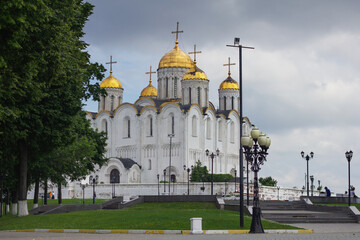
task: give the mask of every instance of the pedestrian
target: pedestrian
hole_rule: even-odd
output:
[[[49,195],[49,199],[52,199],[52,192],[50,190]]]
[[[325,186],[326,193],[326,197],[330,197],[331,195],[331,191],[326,187]]]
[[[94,197],[93,195],[94,201],[95,204],[96,200],[96,192],[94,192]]]
[[[350,191],[350,197],[358,198],[357,197],[355,194],[355,187],[352,187]]]
[[[53,190],[52,193],[52,199],[55,199],[55,194]]]

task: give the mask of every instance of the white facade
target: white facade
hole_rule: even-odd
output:
[[[214,109],[213,105],[209,100],[209,81],[204,73],[194,65],[195,73],[191,72],[195,77],[182,78],[189,69],[188,65],[174,67],[173,58],[167,58],[166,62],[170,67],[162,67],[157,70],[158,96],[141,97],[134,103],[123,103],[123,88],[103,87],[109,94],[100,100],[98,113],[88,113],[87,117],[90,121],[93,128],[108,133],[108,143],[106,156],[110,159],[108,163],[96,172],[99,183],[108,184],[115,175],[115,182],[126,183],[156,183],[158,179],[163,180],[165,169],[168,181],[169,171],[178,182],[187,182],[187,170],[199,160],[211,172],[211,159],[205,155],[205,151],[215,152],[219,149],[220,155],[214,158],[214,173],[229,173],[234,175],[235,168],[239,174],[239,140],[240,124],[238,111],[239,107],[239,90],[219,90],[220,98],[226,97],[235,99],[232,104],[230,100],[226,108],[220,104],[220,109]],[[246,117],[243,124],[243,133],[250,133],[251,124]],[[170,141],[169,134],[175,134],[171,141],[171,170],[170,167]],[[121,86],[117,79],[111,79]],[[176,51],[180,51],[176,41]],[[198,70],[202,72],[197,75]]]

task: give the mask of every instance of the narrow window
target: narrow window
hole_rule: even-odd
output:
[[[235,129],[234,122],[231,122],[230,127],[230,142],[233,143],[234,143],[235,137]]]
[[[168,77],[166,77],[166,97],[168,97]]]
[[[190,105],[192,101],[191,100],[191,88],[189,88],[189,103]]]
[[[197,121],[196,116],[193,116],[192,121],[192,136],[195,137],[197,136]]]
[[[177,98],[177,77],[175,77],[174,80],[174,98]]]
[[[231,99],[232,109],[234,109],[234,99],[233,95]]]
[[[122,104],[121,103],[121,96],[119,96],[118,99],[118,105]]]
[[[127,133],[127,137],[130,138],[131,134],[130,136],[130,119],[127,120],[128,124],[128,128],[127,131],[128,129]]]
[[[197,88],[198,96],[198,104],[201,105],[201,101],[200,103],[201,99],[200,92],[200,87]]]
[[[152,168],[151,163],[151,159],[149,159],[148,164],[149,162],[148,170],[151,170],[151,166]]]
[[[150,136],[153,136],[153,120],[151,116],[150,119]]]
[[[106,120],[105,123],[105,132],[108,133],[108,124]]]
[[[113,111],[114,107],[114,95],[112,95],[111,98],[111,111]]]
[[[174,116],[172,116],[172,120],[170,121],[172,121],[171,125],[172,123],[171,128],[171,133],[174,134],[174,123],[175,125],[174,120]]]
[[[224,97],[224,110],[226,110],[226,97]]]
[[[106,102],[105,99],[106,101],[106,97],[104,96],[103,96],[103,101],[102,110],[105,110],[105,106],[106,106],[105,102]]]
[[[207,139],[211,139],[211,122],[209,118],[206,120],[206,137]]]

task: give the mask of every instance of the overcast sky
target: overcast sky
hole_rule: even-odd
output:
[[[104,64],[109,61],[110,54],[117,63],[113,67],[114,76],[121,81],[124,89],[124,102],[134,102],[139,96],[141,91],[148,83],[149,76],[145,74],[151,64],[155,70],[162,56],[174,47],[175,36],[170,32],[176,30],[176,22],[180,21],[180,29],[185,32],[179,35],[180,48],[186,52],[192,51],[194,43],[202,53],[197,56],[198,67],[206,73],[210,81],[210,100],[218,107],[218,87],[227,76],[227,68],[223,66],[229,56],[236,65],[232,70],[232,77],[238,81],[238,51],[234,48],[228,48],[225,44],[232,44],[234,37],[240,37],[242,45],[255,47],[254,50],[243,50],[243,114],[272,138],[272,143],[267,161],[260,172],[260,176],[271,176],[278,180],[280,186],[301,188],[305,183],[306,162],[300,155],[301,150],[306,153],[315,152],[314,158],[310,160],[310,175],[314,175],[316,186],[318,180],[334,192],[343,193],[347,188],[347,163],[344,152],[351,149],[354,153],[351,165],[351,180],[359,196],[360,182],[360,102],[358,98],[360,90],[360,1],[289,1],[185,0],[178,1],[172,0],[135,0],[131,1],[103,0],[104,1],[89,1],[96,7],[85,28],[85,41],[90,44],[88,50],[92,57],[92,61]],[[89,102],[85,109],[91,111],[97,111],[97,103]]]

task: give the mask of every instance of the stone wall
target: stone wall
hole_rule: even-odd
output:
[[[115,190],[115,196],[124,196],[124,201],[129,200],[131,196],[146,195],[158,195],[158,189],[161,196],[162,195],[168,195],[168,190],[169,186],[166,182],[164,192],[164,184],[159,183],[159,189],[157,184],[140,184],[135,183],[131,184],[115,184],[114,186],[112,184],[99,184],[95,186],[95,189],[98,199],[112,199],[113,186]],[[299,200],[301,195],[306,195],[306,193],[298,189],[286,188],[280,188],[278,191],[277,187],[260,186],[259,191],[259,196],[260,200],[284,200],[286,201]],[[71,198],[83,198],[83,191],[79,183],[70,183],[69,185],[62,187],[62,196],[64,199]],[[224,195],[224,193],[232,195],[234,192],[235,186],[234,182],[230,183],[219,182],[214,184],[214,195]],[[203,183],[190,183],[189,189],[190,195],[211,195],[211,183],[204,183],[205,190],[201,190]],[[188,187],[187,183],[177,183],[175,184],[171,184],[171,195],[187,195]],[[93,188],[91,184],[85,188],[84,195],[85,198],[92,198],[93,194]],[[58,195],[56,186],[50,186],[48,191],[55,191],[55,199]],[[249,192],[250,200],[253,196],[253,185],[250,184]],[[28,193],[28,199],[32,199],[34,195],[33,188]],[[239,184],[237,183],[236,187],[237,195],[239,190]],[[244,193],[246,197],[246,184],[244,184]],[[40,189],[40,195],[43,193],[43,189]],[[318,197],[318,191],[313,194]]]

